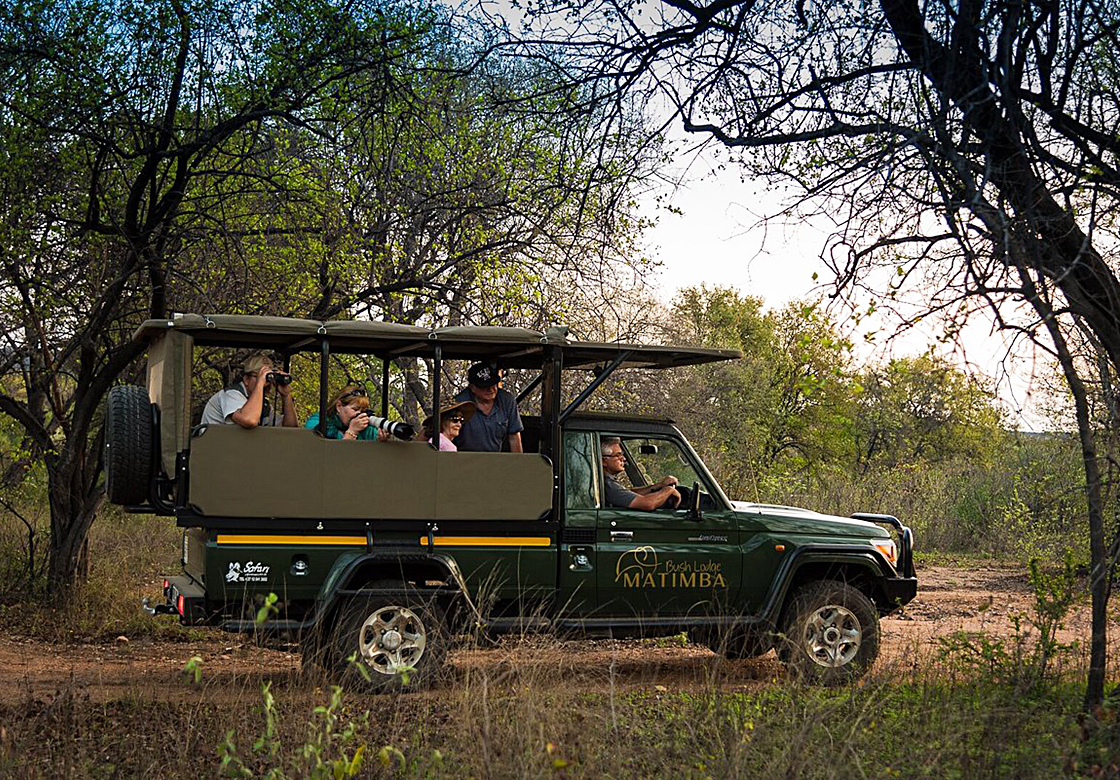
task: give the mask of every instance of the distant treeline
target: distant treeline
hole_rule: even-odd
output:
[[[665,315],[666,338],[675,342],[742,349],[744,360],[648,376],[628,375],[594,399],[600,407],[632,410],[671,417],[692,441],[731,498],[768,503],[794,503],[843,515],[858,511],[896,514],[917,530],[922,550],[975,551],[1024,556],[1048,555],[1063,547],[1083,548],[1083,479],[1075,435],[1014,432],[989,382],[937,357],[926,355],[860,365],[852,357],[852,345],[819,306],[796,303],[777,311],[766,311],[763,301],[728,289],[699,287],[683,291]]]

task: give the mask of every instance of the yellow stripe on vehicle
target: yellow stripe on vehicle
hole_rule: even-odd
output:
[[[335,536],[319,535],[297,536],[269,535],[242,535],[221,534],[217,535],[217,545],[228,545],[250,544],[259,545],[332,545],[341,546],[356,545],[365,546],[367,542],[366,536]]]
[[[434,546],[531,546],[535,547],[550,546],[552,542],[550,537],[471,537],[437,536],[433,539]],[[428,536],[420,536],[420,545],[428,545]]]

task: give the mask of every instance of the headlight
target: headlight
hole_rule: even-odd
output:
[[[893,539],[874,542],[874,547],[884,555],[892,565],[897,565],[897,546]]]

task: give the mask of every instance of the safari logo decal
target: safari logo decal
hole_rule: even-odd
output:
[[[267,582],[270,566],[250,561],[243,563],[235,561],[229,564],[229,568],[226,574],[226,583],[252,582]]]
[[[622,553],[616,564],[616,583],[621,582],[623,588],[726,588],[727,584],[722,574],[722,563],[714,561],[680,561],[669,558],[661,561],[653,547],[643,546]]]

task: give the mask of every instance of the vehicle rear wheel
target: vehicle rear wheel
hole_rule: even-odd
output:
[[[341,666],[341,674],[345,684],[375,690],[393,690],[405,686],[422,686],[430,683],[440,675],[447,647],[447,634],[442,611],[433,599],[424,599],[409,593],[405,582],[372,582],[369,591],[392,590],[392,594],[362,593],[352,598],[342,609],[332,643],[334,661]]]
[[[152,417],[150,401],[145,387],[122,385],[111,388],[108,396],[105,417],[105,465],[107,498],[111,503],[124,505],[145,503],[148,499],[151,474]]]
[[[782,622],[779,656],[794,677],[820,685],[838,685],[860,678],[876,660],[879,651],[880,633],[878,614],[871,600],[857,589],[839,581],[820,581],[804,586],[796,592]]]

